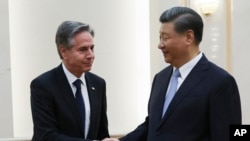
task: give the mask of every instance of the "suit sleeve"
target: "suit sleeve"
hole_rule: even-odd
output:
[[[241,109],[240,98],[238,88],[236,82],[232,76],[230,76],[226,78],[220,83],[219,83],[217,91],[212,96],[210,102],[210,127],[211,141],[228,141],[229,139],[229,128],[230,124],[241,124],[242,120],[241,113]]]
[[[49,92],[39,84],[39,81],[35,80],[31,82],[31,107],[33,119],[34,127],[34,134],[33,141],[92,141],[90,140],[85,140],[81,138],[76,138],[68,136],[65,135],[59,132],[58,131],[57,126],[57,122],[55,113],[53,105],[53,100],[52,96],[48,94]]]
[[[106,83],[104,80],[104,86],[103,93],[102,104],[103,102],[102,106],[101,115],[101,120],[99,130],[100,128],[98,135],[99,138],[102,139],[109,137],[110,137],[109,135],[108,126],[107,111],[107,105],[106,90]]]

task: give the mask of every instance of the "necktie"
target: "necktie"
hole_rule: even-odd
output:
[[[85,130],[84,132],[85,126],[85,108],[84,101],[82,96],[81,87],[82,81],[79,79],[77,79],[77,80],[73,82],[74,86],[76,87],[76,91],[75,96],[78,106],[82,122],[82,125],[81,123],[83,131],[83,135],[85,135]]]
[[[166,113],[168,107],[176,92],[177,91],[178,77],[180,77],[180,73],[178,69],[176,69],[173,73],[171,77],[170,83],[170,87],[168,92],[167,93],[165,97],[165,101],[163,109],[162,118],[165,114],[165,111]]]

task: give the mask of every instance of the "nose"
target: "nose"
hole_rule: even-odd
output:
[[[95,55],[93,50],[91,49],[89,49],[88,52],[87,58],[92,59],[94,59]]]
[[[165,46],[164,45],[162,41],[160,41],[158,45],[158,48],[161,49]]]

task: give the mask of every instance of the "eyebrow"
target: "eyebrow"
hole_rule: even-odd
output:
[[[171,35],[165,32],[160,32],[160,35],[163,36],[169,36]]]
[[[166,31],[160,30],[159,33],[162,34],[168,34]]]
[[[94,44],[90,44],[92,45],[83,45],[79,47],[91,47],[96,45]]]

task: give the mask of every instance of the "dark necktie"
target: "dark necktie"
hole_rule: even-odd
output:
[[[78,106],[81,118],[82,124],[81,123],[83,131],[83,135],[85,136],[85,130],[84,132],[85,126],[85,108],[84,101],[82,96],[81,87],[82,81],[79,79],[77,79],[77,80],[73,82],[74,86],[76,87],[76,91],[75,96]]]
[[[180,78],[180,73],[178,69],[176,69],[173,73],[170,80],[170,87],[165,97],[165,101],[162,114],[162,117],[164,117],[166,110],[167,112],[168,107],[174,96],[177,90],[178,78],[179,76]]]

